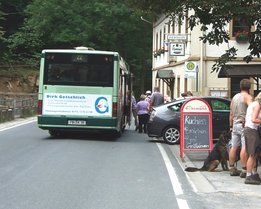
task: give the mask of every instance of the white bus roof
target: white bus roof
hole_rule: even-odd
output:
[[[108,51],[91,50],[87,49],[46,49],[42,50],[42,53],[79,53],[96,54],[104,54],[119,55],[119,53],[118,52]]]
[[[111,55],[115,55],[120,57],[119,59],[119,63],[122,68],[127,69],[126,73],[128,70],[128,66],[126,64],[125,60],[120,56],[118,52],[108,51],[91,50],[83,48],[79,49],[46,49],[42,50],[42,54],[47,53],[78,53],[95,54],[100,54]]]

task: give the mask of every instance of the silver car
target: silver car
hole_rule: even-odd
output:
[[[165,142],[169,144],[178,144],[180,140],[180,110],[184,102],[192,97],[185,97],[187,98],[182,97],[175,100],[169,103],[167,103],[158,107],[153,108],[150,117],[147,128],[147,133],[149,137],[162,137]],[[196,97],[204,100],[211,106],[212,110],[212,121],[213,139],[218,138],[222,131],[229,130],[229,124],[230,104],[230,100],[220,97],[216,97],[206,96],[204,97]]]

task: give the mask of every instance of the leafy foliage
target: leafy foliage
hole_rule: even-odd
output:
[[[0,49],[0,56],[3,57],[4,57],[4,46],[5,40],[4,36],[5,32],[3,26],[3,21],[5,20],[4,15],[4,11],[3,13],[1,9],[0,11],[0,46],[2,46]],[[0,3],[0,8],[2,8],[1,1]]]
[[[151,58],[151,45],[152,39],[151,26],[141,21],[140,17],[143,13],[138,8],[130,9],[126,3],[113,0],[90,0],[86,1],[78,0],[71,1],[67,0],[21,0],[12,0],[4,3],[7,11],[13,13],[23,21],[8,31],[6,47],[9,52],[9,59],[16,62],[38,63],[41,50],[55,48],[72,48],[78,46],[85,46],[92,47],[98,50],[103,50],[118,51],[126,59],[137,78],[138,85],[143,85],[143,80],[139,80],[145,70],[151,67],[146,64]]]
[[[140,36],[142,25],[138,14],[131,10],[126,5],[119,3],[109,4],[99,1],[91,1],[85,2],[78,0],[72,2],[70,1],[49,0],[44,2],[40,0],[35,0],[32,4],[28,5],[26,12],[28,16],[25,21],[24,25],[19,32],[10,38],[11,44],[11,48],[16,50],[19,46],[32,45],[33,41],[33,48],[62,48],[70,48],[81,45],[89,46],[98,49],[116,50],[120,51],[124,54],[126,54],[127,47],[123,47],[129,42],[130,33],[131,37]],[[40,40],[37,45],[37,40]]]
[[[0,41],[4,39],[3,38],[4,33],[2,25],[0,23]],[[4,19],[3,15],[5,14],[1,11],[0,12],[0,21],[1,23]],[[0,6],[1,8],[1,4],[0,2]]]
[[[6,1],[4,0],[0,0],[0,30],[1,35],[0,40],[1,44],[0,53],[1,54],[0,59],[1,64],[6,63],[4,64],[9,64],[14,61],[11,61],[12,57],[9,50],[8,44],[8,40],[11,34],[15,33],[18,29],[20,25],[23,22],[24,18],[24,13],[23,11],[27,4],[28,4],[32,1],[30,0],[10,0]]]

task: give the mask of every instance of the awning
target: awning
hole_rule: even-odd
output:
[[[259,64],[248,64],[244,65],[227,65],[221,68],[220,72],[219,70],[218,78],[236,77],[261,77],[261,65]]]
[[[169,88],[171,92],[171,99],[175,98],[174,97],[173,94],[174,96],[174,89],[175,75],[174,71],[171,69],[161,69],[157,71],[156,79],[157,78],[162,79],[167,85]]]
[[[162,78],[160,79],[169,78],[175,78],[175,72],[174,74],[173,70],[166,70],[160,69],[162,70],[158,70],[156,77],[157,78]]]

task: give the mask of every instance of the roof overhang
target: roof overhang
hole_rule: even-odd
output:
[[[156,78],[165,79],[174,79],[175,77],[175,72],[174,74],[173,70],[169,69],[160,69],[162,70],[158,70],[157,73]]]
[[[246,64],[244,65],[229,65],[223,66],[220,70],[218,74],[218,78],[238,77],[261,77],[261,64]]]

